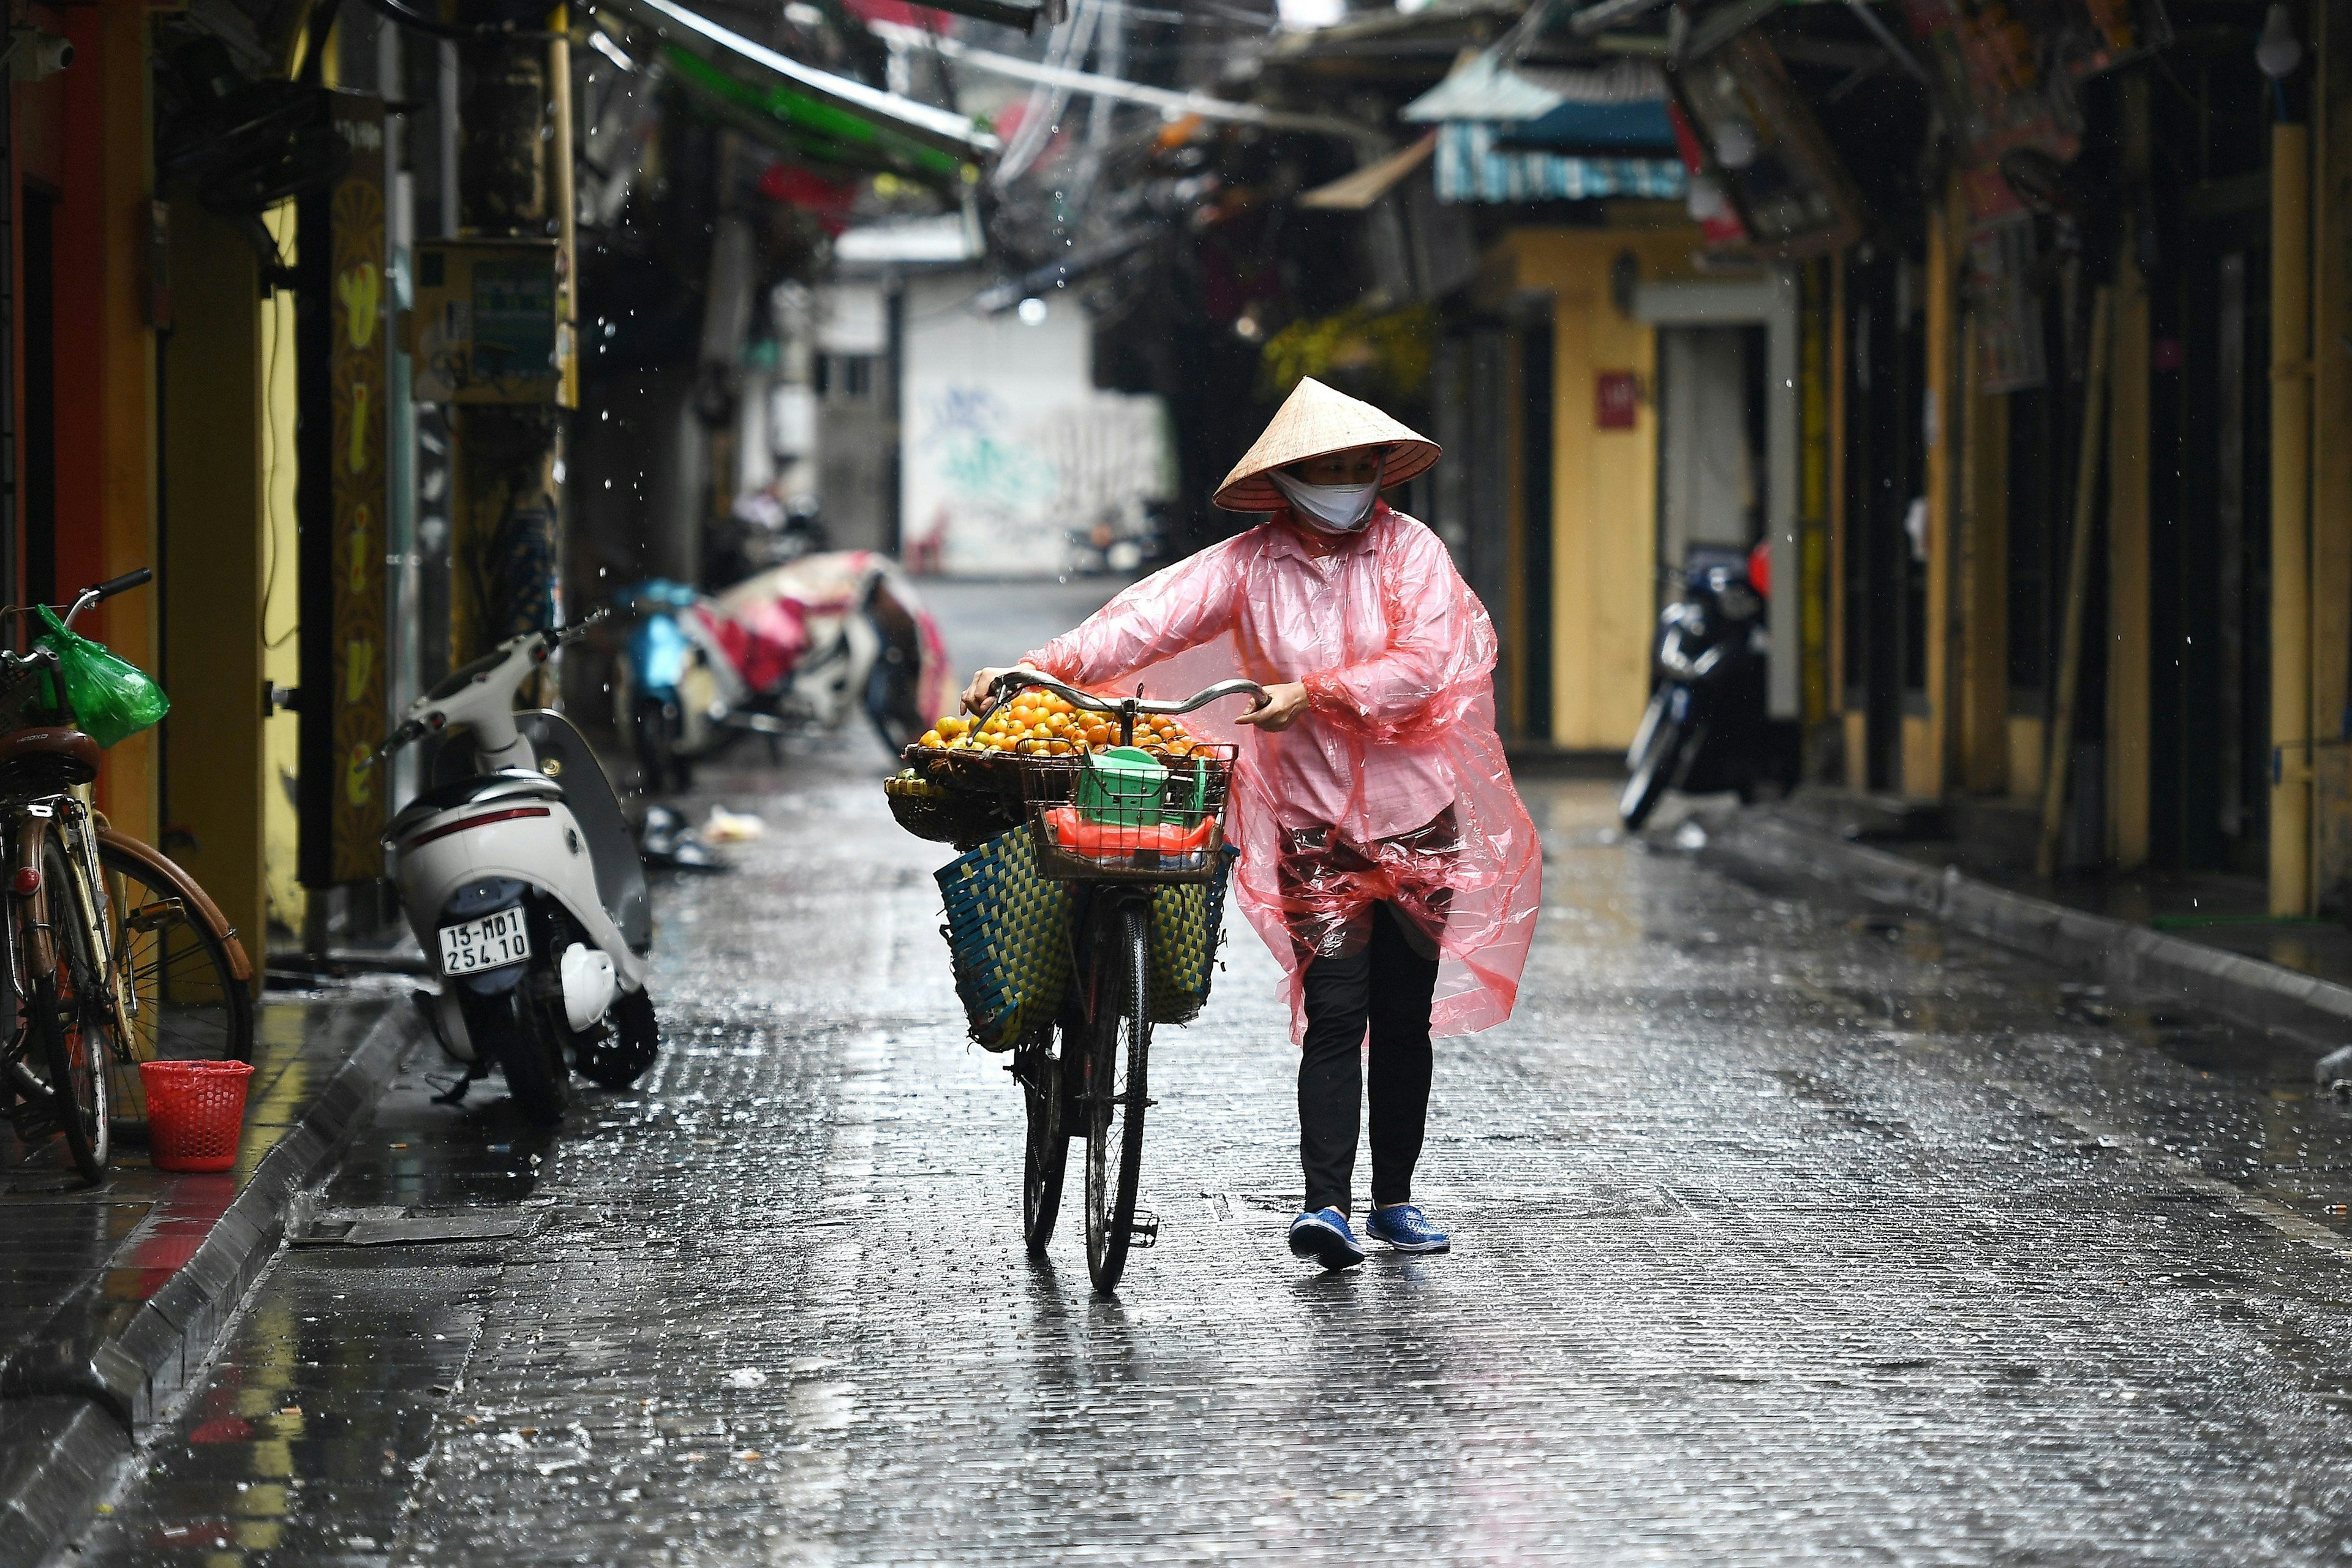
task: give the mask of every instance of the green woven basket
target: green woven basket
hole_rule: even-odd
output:
[[[1030,832],[1024,827],[1000,834],[935,873],[944,899],[953,974],[974,1041],[990,1050],[1003,1050],[1047,1037],[1072,977],[1071,900],[1068,885],[1039,876]]]
[[[1148,942],[1151,1015],[1155,1023],[1177,1025],[1191,1023],[1202,1011],[1209,996],[1220,941],[1224,896],[1236,850],[1227,845],[1219,874],[1211,881],[1163,885],[1154,891]]]

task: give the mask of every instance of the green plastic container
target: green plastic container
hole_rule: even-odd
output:
[[[1135,826],[1157,826],[1160,820],[1160,805],[1166,786],[1167,770],[1147,752],[1136,747],[1118,747],[1090,752],[1084,758],[1075,800],[1083,819],[1097,824]]]

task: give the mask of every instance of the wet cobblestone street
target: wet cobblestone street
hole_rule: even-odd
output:
[[[420,1053],[347,1157],[322,1205],[485,1205],[530,1221],[524,1237],[423,1247],[290,1250],[263,1284],[213,1375],[74,1557],[82,1563],[876,1563],[1104,1561],[2081,1563],[2335,1561],[2352,1540],[2352,1325],[2346,1317],[2352,1116],[2307,1098],[2303,1062],[2199,1021],[2134,1013],[1991,948],[1729,879],[1691,855],[1622,842],[1597,784],[1528,783],[1548,849],[1544,925],[1518,1016],[1493,1034],[1443,1043],[1419,1199],[1456,1237],[1453,1255],[1319,1276],[1286,1254],[1281,1227],[1298,1202],[1293,1065],[1268,957],[1236,918],[1208,1015],[1157,1038],[1142,1202],[1163,1224],[1112,1301],[1088,1289],[1072,1195],[1050,1265],[1028,1262],[1018,1233],[1021,1100],[999,1061],[964,1041],[929,875],[947,853],[896,831],[877,786],[882,756],[864,741],[764,772],[717,773],[706,795],[767,819],[736,874],[662,887],[657,988],[671,1047],[635,1092],[583,1095],[560,1136],[528,1131],[491,1082],[456,1110],[428,1103],[446,1065]]]

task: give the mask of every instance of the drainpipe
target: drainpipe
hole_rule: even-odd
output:
[[[2311,605],[2309,517],[2311,387],[2308,127],[2282,121],[2273,126],[2272,142],[2271,407],[2272,600],[2271,619],[2273,775],[2269,819],[2269,908],[2273,915],[2303,916],[2313,913]]]

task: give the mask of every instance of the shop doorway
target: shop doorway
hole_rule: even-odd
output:
[[[1906,713],[1927,714],[1927,619],[1926,450],[1923,423],[1926,344],[1921,264],[1899,254],[1864,249],[1850,265],[1846,444],[1846,514],[1843,551],[1845,710],[1864,714],[1861,783],[1871,791],[1891,792],[1904,789],[1903,725]]]
[[[1662,327],[1658,334],[1656,401],[1660,411],[1658,552],[1661,606],[1678,592],[1679,573],[1698,549],[1744,553],[1764,537],[1767,525],[1765,383],[1766,330],[1762,325]]]
[[[2153,546],[2151,646],[2177,656],[2154,660],[2150,765],[2151,858],[2163,868],[2260,876],[2266,871],[2270,716],[2269,265],[2263,210],[2195,224],[2180,258],[2178,353],[2159,359],[2158,409],[2176,413],[2157,440],[2176,449],[2177,493],[2158,500]]]

